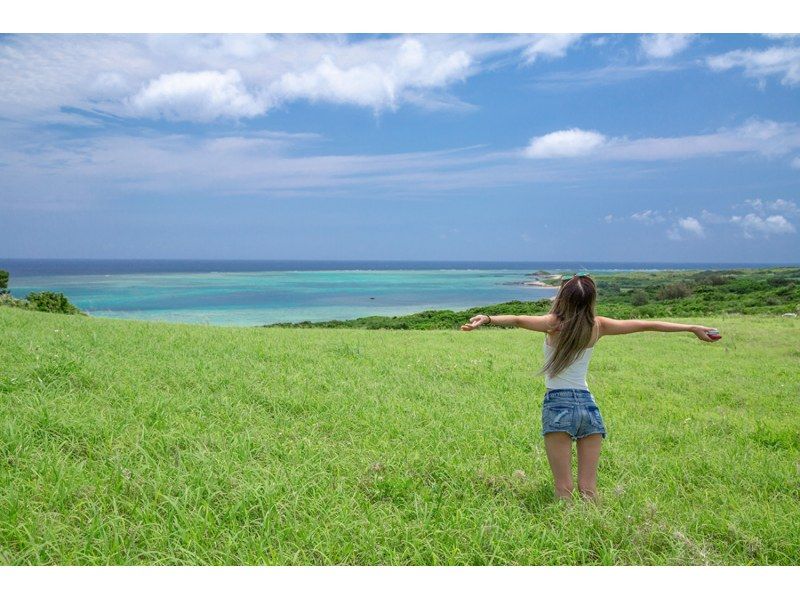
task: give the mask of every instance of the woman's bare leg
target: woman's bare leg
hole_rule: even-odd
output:
[[[602,434],[593,434],[577,440],[578,476],[578,486],[581,496],[590,500],[597,500],[597,472],[601,448],[602,438]]]
[[[573,484],[571,464],[572,442],[570,435],[564,432],[551,432],[544,435],[545,446],[548,459],[554,477],[555,493],[558,498],[567,500],[571,499],[573,490]]]

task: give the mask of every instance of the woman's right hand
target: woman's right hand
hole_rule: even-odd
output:
[[[489,321],[489,317],[485,315],[476,315],[471,318],[469,323],[461,326],[461,331],[470,331],[475,329],[480,326]]]

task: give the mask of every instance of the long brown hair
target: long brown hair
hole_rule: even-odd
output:
[[[594,281],[587,275],[575,276],[562,283],[549,312],[557,317],[559,324],[553,331],[558,331],[553,351],[541,369],[541,373],[547,373],[550,377],[555,376],[574,362],[578,357],[581,351],[588,347],[592,339],[595,320],[596,287]]]

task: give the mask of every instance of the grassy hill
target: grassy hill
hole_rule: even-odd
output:
[[[0,308],[0,564],[797,564],[800,541],[800,333],[797,319],[761,316],[704,317],[697,323],[718,326],[725,338],[712,346],[685,334],[646,334],[602,339],[595,354],[590,380],[609,429],[600,471],[601,505],[554,502],[539,428],[543,381],[534,374],[541,362],[541,335],[523,330],[488,329],[468,333],[446,330],[233,329],[106,320]]]

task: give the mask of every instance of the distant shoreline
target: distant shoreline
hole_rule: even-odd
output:
[[[633,271],[758,269],[767,268],[798,267],[800,264],[784,263],[645,262],[563,261],[491,261],[469,260],[248,260],[227,259],[219,260],[197,259],[95,259],[45,258],[0,258],[0,269],[8,270],[13,278],[35,276],[141,274],[218,273],[257,272],[322,271],[466,270],[526,270],[532,272],[544,270],[552,272],[572,270],[607,271]]]
[[[752,314],[797,317],[800,313],[800,268],[796,267],[676,271],[657,272],[647,271],[624,272],[596,275],[594,279],[598,287],[598,313],[615,318],[653,318],[707,316],[726,314]],[[551,307],[551,298],[489,304],[460,310],[446,309],[427,310],[405,315],[391,316],[372,315],[341,320],[293,322],[270,324],[263,327],[402,329],[456,329],[476,313],[491,315],[501,314],[530,315],[546,313]],[[553,279],[552,275],[536,272],[533,276]]]
[[[10,276],[9,290],[17,297],[46,290],[64,294],[75,307],[96,317],[208,324],[228,326],[252,326],[341,322],[347,320],[362,320],[368,324],[402,324],[401,318],[412,317],[407,323],[416,326],[420,313],[470,311],[476,306],[495,306],[524,301],[520,309],[542,309],[534,303],[550,300],[557,291],[562,275],[588,269],[598,282],[601,302],[613,301],[619,317],[667,317],[682,314],[734,311],[741,313],[794,312],[800,302],[798,268],[711,268],[631,269],[611,268],[604,270],[591,267],[558,267],[526,264],[527,268],[501,269],[385,269],[386,262],[369,262],[379,270],[319,270],[320,263],[306,263],[308,270],[263,270],[239,271],[238,262],[225,262],[237,271],[223,272],[80,274],[65,272],[55,275]],[[676,303],[655,298],[661,286],[684,281],[695,294]],[[700,283],[703,278],[739,278],[737,284]],[[453,316],[441,314],[432,318],[438,327]],[[645,289],[647,305],[639,304],[643,299],[632,294],[635,289]]]

